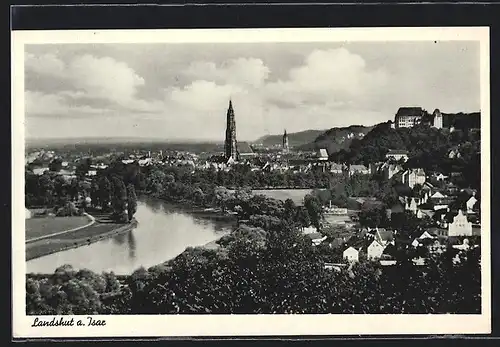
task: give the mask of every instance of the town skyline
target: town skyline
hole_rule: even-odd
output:
[[[436,108],[444,112],[479,112],[479,44],[472,42],[366,43],[340,43],[223,44],[192,44],[174,45],[160,44],[36,45],[26,46],[25,57],[26,139],[99,138],[151,138],[175,141],[221,141],[224,137],[226,112],[229,99],[233,101],[238,141],[252,141],[269,134],[293,133],[308,130],[321,130],[352,125],[372,125],[391,120],[400,106],[419,106],[431,112]]]

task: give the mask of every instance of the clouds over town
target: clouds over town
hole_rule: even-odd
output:
[[[127,136],[177,139],[222,140],[225,127],[225,113],[229,98],[233,100],[236,115],[238,138],[250,141],[267,133],[280,133],[285,127],[290,131],[328,128],[353,124],[373,124],[391,119],[399,106],[416,105],[429,109],[439,108],[445,111],[477,111],[479,107],[479,52],[477,43],[437,43],[400,44],[396,43],[316,44],[230,44],[221,45],[201,44],[177,45],[158,44],[114,45],[50,45],[28,46],[25,52],[25,105],[27,137]]]

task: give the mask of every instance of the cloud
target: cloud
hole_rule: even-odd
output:
[[[198,80],[204,80],[222,83],[255,87],[261,86],[269,76],[270,70],[261,59],[240,57],[236,59],[232,59],[219,65],[219,66],[212,62],[202,61],[197,61],[190,64],[188,68],[183,71],[185,75]]]
[[[68,67],[68,74],[77,89],[82,90],[90,97],[103,98],[107,98],[121,104],[126,104],[134,99],[138,87],[142,86],[145,82],[143,78],[137,75],[134,70],[127,66],[127,64],[120,62],[108,57],[99,58],[91,55],[85,55],[72,60]]]
[[[245,93],[246,91],[242,88],[238,86],[228,84],[222,85],[218,85],[214,82],[202,80],[198,80],[193,82],[189,85],[182,88],[172,88],[169,93],[169,99],[174,102],[183,107],[200,111],[210,111],[220,109],[222,105],[226,105],[230,97],[237,94]]]
[[[65,66],[64,62],[58,58],[55,54],[44,54],[37,56],[30,53],[25,53],[25,70],[28,72],[33,72],[38,74],[47,76],[60,77],[64,76]]]
[[[71,134],[90,135],[99,132],[111,135],[164,137],[169,139],[190,138],[223,140],[228,99],[232,98],[236,116],[238,139],[243,140],[254,139],[268,133],[281,133],[285,127],[290,132],[314,128],[322,129],[353,124],[373,124],[390,119],[401,105],[412,105],[454,111],[476,110],[479,100],[478,49],[471,46],[465,51],[454,43],[446,43],[443,49],[432,44],[398,43],[355,43],[342,46],[338,44],[293,44],[218,45],[210,44],[176,45],[55,45],[31,46],[25,56],[26,109],[32,132],[53,136],[58,135],[62,122]],[[95,129],[96,117],[106,129]]]
[[[388,74],[383,70],[369,71],[363,58],[359,55],[351,53],[344,48],[325,50],[315,50],[306,57],[303,65],[293,68],[289,71],[288,79],[267,84],[265,93],[270,101],[284,102],[285,99],[297,106],[303,104],[314,104],[329,103],[338,107],[345,105],[355,99],[359,99],[384,86],[388,80]]]
[[[105,108],[99,108],[86,105],[76,105],[71,102],[71,97],[69,97],[67,93],[47,94],[41,92],[27,91],[25,93],[25,113],[29,115],[39,115],[52,117],[69,116],[77,116],[102,115],[111,111]]]
[[[93,105],[105,105],[123,110],[147,112],[156,112],[162,107],[158,101],[149,101],[140,99],[136,96],[138,89],[145,85],[145,80],[126,64],[109,57],[98,57],[88,54],[71,59],[67,64],[53,54],[46,54],[37,56],[28,53],[25,57],[26,74],[36,74],[46,79],[55,79],[67,89],[54,93],[46,93],[38,91],[32,91],[25,96],[32,100],[47,102],[47,106],[35,107],[26,107],[28,114],[45,115],[50,111],[54,114],[68,114],[67,110],[89,112]],[[74,105],[81,105],[79,108]]]

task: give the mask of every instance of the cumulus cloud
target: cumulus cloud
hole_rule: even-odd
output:
[[[53,54],[48,54],[37,56],[28,53],[25,58],[26,74],[35,73],[46,78],[54,78],[59,80],[71,89],[55,93],[27,92],[26,98],[46,102],[48,106],[34,107],[26,107],[28,114],[46,114],[49,109],[55,114],[65,115],[64,111],[69,109],[87,111],[90,107],[74,107],[75,104],[81,104],[87,102],[91,104],[102,104],[106,102],[118,108],[148,112],[153,112],[159,109],[158,102],[149,102],[135,97],[139,88],[145,84],[145,80],[126,64],[109,57],[97,57],[87,54],[73,59],[66,63]]]
[[[64,76],[65,66],[64,62],[58,58],[55,54],[43,54],[38,56],[30,53],[25,53],[25,69],[27,73],[33,72],[42,75],[47,76],[51,76],[60,77]]]
[[[151,136],[173,138],[223,139],[225,124],[225,115],[229,98],[232,98],[236,114],[238,138],[242,140],[254,139],[267,133],[280,133],[285,127],[289,132],[315,128],[319,129],[356,124],[373,124],[390,119],[401,104],[428,106],[446,109],[451,105],[456,108],[471,104],[475,106],[478,76],[473,53],[463,59],[463,50],[453,52],[454,61],[450,62],[449,53],[425,50],[426,54],[407,53],[408,48],[396,50],[399,44],[377,44],[341,47],[337,44],[312,46],[295,44],[266,46],[261,44],[215,47],[211,45],[155,46],[153,50],[138,53],[137,46],[127,46],[128,51],[103,47],[72,48],[63,45],[32,49],[25,57],[26,116],[67,116],[67,129],[72,129],[72,118],[83,126],[74,129],[74,134],[95,133],[95,120],[82,121],[92,115],[100,117],[100,124],[112,125],[99,131],[110,132],[110,136]],[[30,130],[57,134],[61,119],[47,121],[42,117],[32,117]],[[458,65],[462,74],[456,74]]]
[[[355,99],[359,99],[386,84],[388,80],[388,74],[382,70],[369,71],[363,58],[359,55],[353,54],[344,48],[326,50],[315,50],[306,57],[303,65],[293,68],[289,72],[288,79],[267,84],[265,94],[270,100],[279,102],[287,98],[289,102],[294,102],[295,106],[302,104],[315,104],[328,103],[332,106],[339,107],[345,105]]]
[[[29,115],[40,115],[53,117],[64,116],[78,116],[101,115],[109,112],[109,110],[104,108],[98,108],[87,105],[75,105],[71,100],[67,93],[47,94],[41,92],[27,91],[25,93],[25,113]]]
[[[191,78],[229,84],[257,87],[261,86],[269,76],[270,70],[261,59],[240,57],[240,58],[230,60],[219,65],[212,62],[202,61],[198,61],[191,63],[187,69],[183,73]]]

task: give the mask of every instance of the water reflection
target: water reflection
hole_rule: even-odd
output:
[[[136,256],[136,243],[134,235],[132,231],[129,231],[127,234],[128,243],[129,255],[130,260],[135,260]]]
[[[218,238],[230,230],[231,226],[226,222],[203,219],[197,216],[186,213],[161,201],[152,199],[140,199],[136,216],[138,227],[127,233],[81,247],[35,259],[27,262],[27,272],[52,273],[59,265],[70,264],[75,268],[86,268],[96,272],[113,271],[118,274],[129,274],[141,266],[147,268],[159,264],[180,254],[189,246],[201,246]]]
[[[126,235],[124,234],[118,234],[114,236],[113,235],[112,240],[118,245],[123,245],[125,243],[126,239]]]

